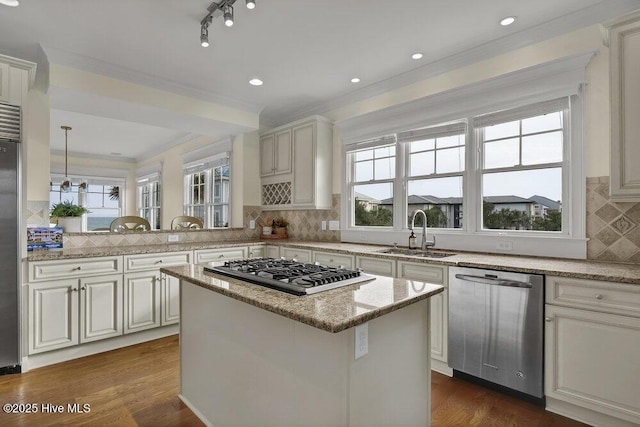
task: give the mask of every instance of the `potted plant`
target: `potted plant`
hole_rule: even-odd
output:
[[[289,224],[288,220],[282,217],[276,217],[273,221],[273,225],[274,229],[273,230],[274,234],[282,235],[286,235],[286,228]]]
[[[63,228],[65,232],[82,232],[82,215],[89,212],[85,207],[74,204],[71,201],[67,200],[56,204],[53,204],[49,216],[57,218],[57,225]]]

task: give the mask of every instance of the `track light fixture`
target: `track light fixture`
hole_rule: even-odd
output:
[[[224,24],[228,27],[234,26],[234,10],[233,6],[236,0],[221,0],[218,2],[212,2],[208,8],[207,7],[208,13],[201,21],[201,33],[200,40],[203,47],[209,47],[208,32],[208,28],[214,17],[222,15]],[[255,0],[245,0],[247,9],[253,9],[257,6]]]

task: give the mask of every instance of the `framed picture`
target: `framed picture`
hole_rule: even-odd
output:
[[[61,249],[63,246],[63,229],[60,227],[27,227],[27,250],[31,251],[37,248],[56,249]]]

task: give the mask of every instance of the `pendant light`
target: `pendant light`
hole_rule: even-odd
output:
[[[68,131],[73,129],[70,126],[64,125],[60,127],[65,131],[65,176],[63,181],[60,186],[60,191],[67,193],[71,191],[72,184],[68,174]],[[85,192],[87,188],[87,182],[81,182],[78,186],[78,192]]]

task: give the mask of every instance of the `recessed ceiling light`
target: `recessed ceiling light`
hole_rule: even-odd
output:
[[[508,26],[514,23],[516,19],[516,17],[514,16],[504,17],[500,22],[500,25],[504,26]]]
[[[360,78],[356,77],[353,77],[351,80],[352,83],[358,83],[360,82]]]
[[[0,4],[7,5],[5,6],[15,7],[19,6],[19,1],[17,0],[0,0]]]
[[[259,86],[263,85],[263,81],[261,79],[257,78],[253,78],[248,82],[252,85],[255,86]]]
[[[418,60],[423,58],[423,54],[419,52],[418,52],[411,54],[411,58],[415,60]]]

